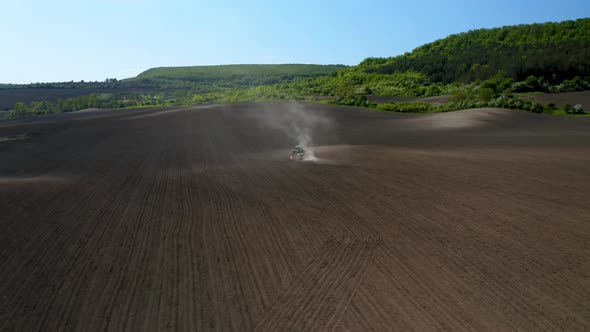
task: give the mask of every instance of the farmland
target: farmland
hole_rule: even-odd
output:
[[[588,330],[590,326],[590,187],[590,120],[494,109],[484,109],[435,114],[393,114],[333,105],[284,103],[252,103],[211,106],[80,112],[0,124],[0,137],[24,137],[0,143],[0,331],[45,330],[200,330],[273,331],[296,330]],[[289,162],[288,153],[303,131],[312,141],[317,162]],[[294,128],[287,124],[299,121],[306,126]]]

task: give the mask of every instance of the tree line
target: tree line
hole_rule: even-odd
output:
[[[47,114],[73,112],[90,108],[113,109],[136,107],[140,107],[175,104],[177,98],[172,94],[115,94],[106,93],[102,94],[94,94],[86,95],[70,98],[60,99],[56,102],[46,101],[41,101],[28,103],[20,102],[16,103],[13,110],[3,113],[3,117],[0,120],[12,120]]]

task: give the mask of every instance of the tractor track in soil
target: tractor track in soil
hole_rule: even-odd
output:
[[[548,116],[497,109],[470,110],[440,114],[388,114],[334,105],[269,103],[91,113],[1,124],[0,137],[27,137],[0,142],[0,331],[63,331],[262,330],[588,330],[590,326],[590,149],[590,120]],[[295,162],[287,160],[294,139],[266,121],[293,109],[327,120],[329,125],[313,129],[319,162]]]

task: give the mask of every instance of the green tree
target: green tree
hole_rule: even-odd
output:
[[[27,105],[21,102],[17,102],[15,105],[15,108],[13,112],[12,113],[12,117],[17,118],[21,118],[26,116],[28,110]]]
[[[15,105],[15,109],[16,113],[21,114],[26,112],[27,110],[27,105],[25,103],[21,102],[17,102]]]
[[[478,99],[485,102],[489,102],[490,101],[494,98],[495,94],[494,90],[491,88],[480,88],[478,92]]]

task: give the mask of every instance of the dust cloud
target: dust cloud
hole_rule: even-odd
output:
[[[321,160],[316,155],[318,146],[314,139],[314,133],[330,130],[332,123],[330,119],[321,113],[305,108],[302,104],[295,102],[281,105],[281,107],[273,107],[273,105],[264,105],[261,116],[261,121],[270,128],[281,131],[291,140],[292,144],[285,149],[290,149],[297,144],[307,151],[303,161],[312,161],[316,162]]]

